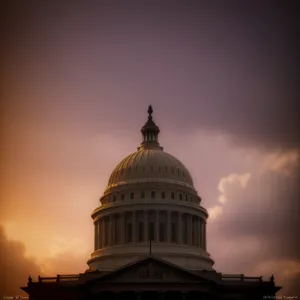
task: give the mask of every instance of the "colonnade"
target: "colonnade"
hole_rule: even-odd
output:
[[[109,246],[126,244],[131,243],[135,244],[147,242],[151,240],[157,243],[171,243],[188,245],[206,249],[206,224],[205,220],[196,215],[189,214],[176,211],[162,210],[137,210],[121,213],[116,213],[104,216],[95,222],[95,250],[101,249]]]

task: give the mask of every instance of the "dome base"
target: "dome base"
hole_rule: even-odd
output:
[[[154,242],[152,249],[152,256],[161,259],[188,270],[200,270],[202,269],[211,270],[214,263],[207,252],[199,248],[182,245],[171,246],[168,244],[155,244]],[[125,245],[121,245],[95,251],[92,255],[92,257],[88,262],[90,269],[96,269],[104,271],[111,271],[133,262],[142,258],[150,255],[149,249],[148,245],[141,246]]]

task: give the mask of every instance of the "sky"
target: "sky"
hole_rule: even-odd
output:
[[[140,130],[146,121],[148,105],[152,103],[154,120],[161,129],[159,140],[165,151],[180,159],[189,170],[204,207],[209,210],[208,231],[208,250],[215,261],[214,268],[220,272],[269,277],[274,274],[276,283],[284,287],[280,293],[286,296],[300,296],[299,222],[300,135],[298,131],[298,59],[296,42],[299,30],[296,1],[129,1],[120,1],[11,1],[5,9],[4,44],[1,55],[3,68],[1,101],[0,260],[0,294],[11,295],[22,294],[18,287],[26,285],[28,276],[66,274],[84,272],[88,267],[86,263],[93,249],[93,225],[90,213],[96,208],[113,169],[122,158],[136,150],[142,140]]]

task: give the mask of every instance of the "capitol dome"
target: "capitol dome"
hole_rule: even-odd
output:
[[[95,248],[91,258],[88,262],[90,269],[112,270],[151,254],[152,255],[188,269],[204,269],[211,270],[214,263],[206,249],[206,220],[208,216],[206,209],[200,206],[201,199],[194,187],[192,178],[186,167],[176,158],[165,152],[158,142],[159,128],[154,122],[152,116],[152,107],[149,105],[147,122],[142,128],[143,140],[137,151],[127,156],[118,164],[109,177],[108,184],[100,200],[101,206],[94,210],[92,214],[95,227]]]
[[[166,182],[182,185],[188,187],[193,188],[193,182],[188,170],[185,167],[178,159],[158,148],[154,149],[142,147],[136,152],[129,155],[120,162],[111,174],[107,188],[108,190],[112,188],[123,184],[152,181],[153,182]]]

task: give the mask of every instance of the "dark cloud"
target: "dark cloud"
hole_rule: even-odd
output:
[[[39,274],[41,274],[41,270],[37,264],[34,260],[25,256],[25,246],[21,242],[9,240],[7,238],[5,235],[4,229],[2,225],[0,225],[0,289],[0,297],[5,295],[10,296],[25,294],[20,288],[22,286],[26,286],[27,284],[28,277],[30,274],[35,277]]]
[[[74,2],[62,1],[54,5],[47,1],[39,2],[33,1],[34,5],[23,5],[16,15],[11,14],[10,38],[14,47],[10,50],[9,68],[24,74],[44,91],[35,99],[21,105],[32,116],[32,107],[39,108],[40,121],[53,120],[60,122],[69,122],[73,126],[89,123],[94,128],[102,126],[116,130],[122,120],[127,127],[138,126],[132,122],[128,125],[128,120],[138,118],[142,120],[146,105],[151,102],[154,106],[157,119],[161,125],[170,126],[176,130],[190,130],[196,128],[209,128],[232,134],[234,141],[243,145],[247,144],[283,148],[295,148],[300,146],[297,106],[298,92],[298,53],[296,45],[298,38],[299,21],[295,1],[250,1],[234,1],[229,3],[202,1],[176,2],[156,1],[147,2],[133,1],[126,2]],[[55,94],[48,99],[49,90],[67,93],[60,101]],[[41,106],[40,101],[48,102]]]
[[[299,184],[300,175],[299,170],[299,165],[289,170],[290,175],[287,175],[280,171],[266,171],[262,174],[253,174],[248,183],[247,187],[243,189],[233,185],[224,191],[228,201],[223,205],[224,213],[217,224],[224,230],[224,234],[237,237],[242,236],[251,236],[263,239],[268,238],[270,250],[269,256],[273,257],[290,258],[300,260],[299,247],[300,249],[300,239],[296,229],[300,226],[299,213],[300,213],[299,200],[300,191]]]
[[[299,203],[299,194],[300,165],[299,157],[291,163],[287,160],[288,154],[277,156],[276,161],[271,161],[262,168],[252,173],[245,188],[243,188],[239,180],[231,181],[227,180],[223,185],[226,202],[216,204],[223,208],[222,215],[209,223],[209,238],[212,254],[216,253],[216,261],[219,268],[229,268],[230,272],[239,270],[252,273],[261,270],[268,273],[255,275],[267,275],[275,273],[284,287],[283,295],[298,295],[297,283],[299,279],[298,273],[287,277],[285,273],[288,269],[291,275],[295,271],[290,268],[300,267],[300,257],[299,253],[300,239],[296,228],[300,226],[299,216],[300,210]],[[220,246],[225,250],[217,255]],[[226,258],[231,260],[230,265],[226,264]],[[281,281],[286,277],[286,281]],[[293,156],[290,152],[289,157]]]

